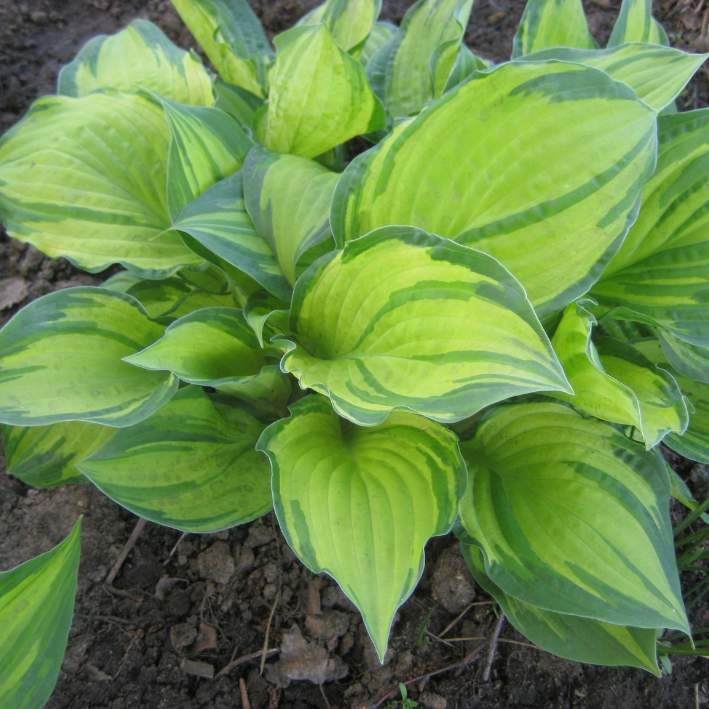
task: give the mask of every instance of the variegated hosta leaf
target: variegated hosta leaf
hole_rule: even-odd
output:
[[[243,309],[244,317],[256,335],[261,347],[264,347],[264,330],[267,326],[271,330],[275,327],[276,331],[282,333],[288,333],[288,315],[290,303],[279,299],[264,290],[259,290],[249,296]]]
[[[709,383],[709,347],[701,347],[690,344],[673,335],[670,331],[659,330],[658,334],[663,350],[668,361],[678,373],[690,379],[702,382]]]
[[[459,52],[472,7],[472,0],[420,0],[408,9],[397,33],[373,55],[367,65],[367,75],[374,91],[384,104],[391,118],[395,119],[415,114],[422,110],[425,104],[441,95]]]
[[[328,27],[339,46],[357,58],[379,16],[383,0],[326,0],[303,17],[297,24],[302,25],[310,25],[322,23]]]
[[[112,88],[79,98],[47,96],[34,103],[27,116],[0,140],[0,215],[10,235],[33,245],[51,257],[64,256],[83,269],[97,273],[116,261],[135,269],[171,272],[202,261],[185,247],[176,233],[158,243],[150,240],[170,226],[166,197],[166,170],[170,133],[162,107],[146,96],[122,94]]]
[[[635,426],[640,430],[648,449],[656,445],[672,430],[682,434],[690,421],[686,403],[676,382],[668,372],[657,367],[631,345],[613,338],[600,338],[595,345],[591,338],[592,330],[597,320],[580,304],[573,303],[568,306],[552,340],[554,348],[574,390],[574,395],[555,393],[551,395],[566,401],[596,417],[615,423]]]
[[[614,315],[662,326],[687,343],[709,348],[709,233],[707,229],[709,222],[709,110],[704,109],[659,118],[659,153],[656,171],[643,189],[642,207],[637,221],[631,229],[624,244],[592,291],[592,296],[605,309],[626,308]]]
[[[233,117],[218,108],[185,106],[163,99],[163,104],[170,127],[171,135],[168,162],[167,185],[167,200],[170,217],[174,221],[185,206],[194,200],[210,187],[241,169],[246,155],[253,144]]]
[[[667,436],[663,442],[674,451],[692,460],[709,464],[709,384],[693,380],[673,371],[674,376],[683,392],[693,407],[688,428],[682,436],[673,433]],[[669,368],[665,354],[658,340],[653,338],[633,342],[633,345],[652,361]]]
[[[448,91],[464,81],[473,71],[490,69],[493,65],[492,61],[483,59],[477,56],[464,45],[462,45],[455,62],[446,82],[444,89],[444,93]]]
[[[441,422],[457,422],[502,399],[535,391],[571,391],[554,352],[520,284],[492,257],[412,227],[381,228],[317,261],[296,283],[290,314],[290,329],[299,334],[280,364],[283,370],[297,375],[302,389],[311,388],[330,397],[337,413],[360,425],[370,426],[382,423],[394,408],[405,407]]]
[[[348,597],[357,605],[382,662],[385,655],[390,628],[396,610],[414,590],[424,568],[424,546],[430,537],[447,533],[456,517],[458,500],[465,489],[466,474],[454,434],[441,425],[409,412],[394,412],[376,428],[360,428],[338,418],[325,398],[309,395],[291,406],[292,417],[274,423],[264,431],[256,447],[267,453],[272,463],[274,508],[286,540],[304,564],[315,573],[326,572],[334,577]]]
[[[242,88],[217,79],[214,85],[216,97],[215,107],[226,112],[236,119],[249,138],[253,138],[253,123],[254,115],[263,104],[263,100]]]
[[[359,55],[359,60],[365,67],[373,55],[390,39],[396,34],[398,27],[392,23],[381,21],[374,24],[368,37]]]
[[[141,305],[130,296],[103,288],[77,287],[54,292],[33,301],[12,318],[0,332],[0,422],[12,425],[44,425],[65,421],[87,421],[115,427],[131,426],[145,418],[166,403],[177,390],[177,379],[169,373],[148,372],[121,361],[124,357],[144,349],[163,335],[163,327],[150,320]]]
[[[69,536],[53,549],[22,564],[11,570],[0,573],[0,706],[15,709],[37,709],[45,704],[53,691],[62,663],[71,625],[75,601],[80,553],[81,518]]]
[[[549,315],[585,293],[598,278],[635,218],[641,188],[655,162],[656,113],[637,100],[631,89],[597,69],[561,62],[529,63],[515,62],[477,73],[412,120],[396,128],[391,136],[350,163],[340,180],[333,201],[331,224],[338,245],[383,225],[410,224],[477,248],[497,258],[521,281],[538,313]]]
[[[499,406],[487,414],[472,440],[461,445],[470,476],[468,491],[460,506],[461,523],[484,551],[486,573],[508,595],[546,610],[640,628],[669,627],[689,632],[678,576],[669,511],[670,482],[665,463],[657,451],[647,451],[607,423],[583,417],[563,402],[544,401]]]
[[[528,0],[520,24],[514,37],[512,57],[515,58],[551,47],[571,47],[585,49],[593,49],[598,46],[589,31],[583,6],[581,0]]]
[[[268,69],[272,61],[273,53],[260,22],[246,0],[171,0],[180,16],[224,80],[245,89],[261,98],[268,94]]]
[[[7,471],[27,484],[39,487],[47,487],[67,483],[75,483],[82,481],[82,475],[75,464],[96,450],[115,433],[115,428],[77,421],[73,421],[43,426],[24,427],[0,425],[2,432]]]
[[[601,50],[589,50],[560,47],[538,51],[520,58],[524,61],[544,61],[552,59],[574,62],[601,69],[617,80],[629,85],[641,100],[659,111],[672,103],[706,59],[709,54],[690,54],[674,48],[644,43],[633,43]]]
[[[80,463],[80,469],[99,489],[119,504],[145,519],[186,532],[204,533],[219,531],[254,519],[271,510],[270,469],[267,459],[254,448],[264,426],[246,412],[232,406],[223,412],[224,406],[215,405],[200,387],[190,386],[180,390],[166,406],[139,424],[121,431],[100,449]]]
[[[151,90],[163,97],[180,103],[203,106],[210,106],[214,104],[211,73],[204,67],[200,58],[193,52],[188,53],[174,45],[161,29],[149,21],[136,19],[127,28],[112,36],[100,35],[93,38],[84,46],[75,59],[61,70],[58,79],[58,94],[80,98],[96,89],[112,87],[131,94],[139,88]]]
[[[243,177],[241,171],[216,184],[186,206],[174,223],[172,228],[186,233],[217,256],[249,276],[278,298],[290,300],[292,291],[291,286],[281,271],[278,261],[267,241],[258,234],[246,209],[244,200]]]
[[[245,206],[257,231],[272,249],[282,272],[291,286],[295,284],[297,262],[306,250],[326,240],[330,241],[329,251],[333,248],[329,219],[332,197],[339,175],[329,171],[317,162],[296,156],[276,153],[262,146],[253,146],[244,164],[243,179]]]
[[[652,17],[652,0],[623,0],[621,5],[620,14],[615,24],[608,43],[608,48],[632,42],[646,42],[661,45],[669,45],[669,39],[662,25]]]
[[[498,601],[506,616],[516,629],[541,648],[566,659],[598,665],[617,666],[621,665],[639,667],[660,676],[656,655],[656,630],[609,624],[597,620],[547,611],[519,600],[507,594],[494,583],[486,573],[483,554],[470,538],[463,537],[460,542],[463,555],[478,584]]]
[[[169,370],[188,383],[212,387],[258,406],[282,410],[291,390],[290,382],[275,363],[269,364],[266,358],[267,351],[261,348],[257,339],[239,309],[213,307],[196,311],[177,320],[166,329],[164,337],[142,351],[125,359],[132,364],[150,370]]]
[[[271,90],[267,104],[260,110],[255,119],[256,128],[262,143],[272,150],[308,158],[314,158],[355,136],[385,128],[386,116],[380,101],[372,92],[361,63],[338,46],[326,25],[320,24],[293,28],[278,36],[274,42],[278,51],[276,62],[270,74]]]

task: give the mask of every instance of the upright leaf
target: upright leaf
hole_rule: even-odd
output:
[[[541,50],[520,58],[524,61],[546,61],[552,59],[575,62],[603,70],[615,79],[629,85],[641,100],[659,111],[667,107],[676,98],[707,58],[709,54],[691,54],[674,48],[644,43],[632,43],[606,49],[574,49],[563,47]]]
[[[116,432],[111,427],[75,421],[42,426],[23,427],[0,425],[2,432],[7,471],[27,484],[39,487],[45,487],[82,481],[83,477],[76,464],[99,448]]]
[[[214,86],[217,98],[214,106],[228,113],[237,120],[239,124],[249,138],[253,138],[252,124],[255,114],[263,104],[263,100],[242,88],[217,79]]]
[[[267,459],[254,448],[264,426],[246,412],[232,406],[225,417],[200,387],[190,386],[180,390],[166,406],[138,425],[120,431],[118,435],[80,463],[80,470],[110,498],[145,519],[186,532],[204,533],[219,531],[254,519],[271,510],[270,469]]]
[[[709,233],[709,193],[707,189],[709,170],[709,109],[659,117],[659,153],[656,171],[643,189],[642,209],[623,246],[592,291],[592,295],[604,309],[625,308],[619,315],[663,327],[685,342],[702,347],[709,347]]]
[[[51,257],[64,256],[83,269],[97,273],[116,261],[134,269],[172,272],[186,265],[200,263],[200,259],[187,249],[176,234],[157,243],[150,240],[170,226],[166,197],[167,163],[170,133],[162,108],[145,95],[127,95],[110,88],[79,99],[64,97],[45,97],[34,103],[27,116],[0,139],[0,215],[10,236],[32,244]]]
[[[173,5],[193,35],[197,40],[224,80],[242,88],[261,98],[266,97],[268,90],[268,68],[272,61],[273,54],[260,22],[246,0],[172,0]]]
[[[136,19],[126,28],[113,36],[99,35],[91,39],[82,49],[72,62],[61,69],[58,80],[58,94],[75,97],[81,97],[97,89],[112,87],[128,93],[134,93],[139,88],[151,90],[163,97],[180,103],[210,107],[214,102],[211,73],[204,67],[200,58],[193,52],[188,53],[174,45],[161,29],[149,21]]]
[[[52,550],[26,562],[11,570],[0,573],[0,705],[14,709],[38,709],[46,703],[52,693],[60,671],[71,625],[75,600],[80,553],[81,518],[70,535]]]
[[[512,58],[516,58],[543,49],[554,47],[571,47],[585,49],[595,49],[598,45],[589,32],[585,13],[581,0],[528,0],[518,28],[513,40]]]
[[[500,260],[523,284],[538,313],[547,316],[587,292],[618,248],[635,217],[642,185],[655,163],[656,113],[637,100],[632,90],[597,69],[553,61],[542,63],[508,62],[488,72],[478,72],[414,119],[396,128],[391,136],[350,163],[337,184],[330,221],[338,245],[384,225],[409,224],[480,249]]]
[[[83,421],[118,427],[130,426],[145,418],[166,403],[176,391],[178,380],[171,374],[146,371],[122,361],[123,357],[141,350],[162,336],[163,328],[149,319],[141,305],[130,296],[105,289],[89,287],[77,287],[53,292],[32,302],[12,318],[0,331],[0,422],[16,426],[43,425],[66,421]]]
[[[302,388],[311,388],[330,397],[336,412],[357,424],[370,426],[382,423],[394,408],[405,407],[441,422],[456,422],[495,402],[524,393],[555,390],[570,391],[559,362],[520,284],[494,258],[413,227],[381,228],[318,260],[296,283],[289,322],[298,342],[282,360],[281,368],[296,375]]]
[[[701,347],[687,343],[670,332],[660,330],[658,334],[667,360],[677,372],[687,378],[709,384],[709,347]]]
[[[430,101],[440,96],[458,55],[473,4],[472,0],[420,0],[408,9],[396,34],[373,55],[367,65],[367,75],[376,94],[383,102],[392,118],[400,118],[418,113]]]
[[[461,522],[484,551],[486,574],[508,595],[545,610],[640,628],[669,627],[689,632],[678,576],[669,511],[670,482],[664,461],[656,451],[646,451],[607,423],[583,417],[561,401],[501,405],[487,414],[472,440],[461,445],[470,476],[469,489],[460,507]]]
[[[574,394],[553,393],[554,397],[567,401],[598,418],[615,423],[635,426],[640,430],[648,448],[657,445],[668,432],[675,431],[681,434],[686,430],[689,420],[686,402],[676,382],[669,372],[657,367],[633,346],[617,339],[606,337],[593,342],[591,336],[595,318],[580,304],[571,304],[567,308],[553,338],[552,343],[573,388]]]
[[[253,144],[232,116],[217,108],[186,106],[163,100],[163,104],[170,127],[171,135],[168,160],[167,187],[167,199],[170,216],[174,222],[184,207],[213,185],[241,169],[246,155]]]
[[[168,327],[163,338],[140,352],[125,359],[130,363],[148,370],[169,370],[188,383],[212,387],[260,406],[281,409],[290,392],[290,383],[275,363],[267,363],[267,351],[261,348],[255,335],[238,309],[213,307],[194,312],[177,320]]]
[[[444,427],[409,412],[394,412],[377,428],[359,428],[339,419],[325,398],[309,395],[291,406],[291,417],[274,423],[263,432],[257,447],[267,453],[272,463],[274,507],[282,530],[291,548],[313,573],[328,572],[357,606],[382,661],[385,655],[390,628],[395,612],[415,588],[424,568],[424,546],[430,537],[448,533],[457,515],[457,502],[465,489],[466,475],[455,436]]]
[[[608,48],[632,42],[645,42],[669,46],[669,40],[667,34],[661,24],[652,17],[652,0],[623,0],[621,5],[620,14],[615,24],[608,43]]]
[[[452,69],[447,79],[444,89],[444,93],[450,90],[465,80],[473,71],[480,70],[484,70],[492,68],[493,62],[481,58],[476,55],[464,45],[462,45]]]
[[[292,28],[275,39],[277,59],[270,76],[271,90],[268,102],[256,117],[257,131],[264,145],[275,151],[313,158],[357,135],[374,131],[385,127],[386,120],[383,107],[370,88],[362,65],[338,46],[325,24]]]
[[[354,56],[359,56],[361,49],[365,44],[379,16],[383,0],[327,0],[308,13],[299,21],[297,25],[311,25],[321,23],[325,24],[330,30],[336,42],[345,50],[349,52]]]
[[[392,23],[380,21],[374,24],[368,37],[359,55],[359,60],[365,67],[373,55],[390,39],[396,34],[398,27]]]
[[[332,197],[339,175],[331,172],[316,162],[295,156],[276,153],[261,146],[253,146],[244,164],[243,177],[245,206],[257,231],[273,250],[282,272],[291,286],[295,285],[297,261],[305,251],[321,242],[329,239],[333,248],[329,219]]]
[[[264,290],[260,290],[250,295],[243,309],[244,317],[258,338],[260,346],[264,348],[264,330],[268,322],[269,330],[275,325],[277,332],[288,333],[288,314],[290,303],[279,299]]]
[[[267,241],[257,232],[246,209],[244,197],[242,172],[238,172],[214,185],[185,207],[173,225],[174,229],[186,233],[211,252],[252,278],[272,294],[284,300],[291,300],[291,286],[281,271],[278,261]]]
[[[656,630],[609,624],[597,620],[551,612],[523,602],[507,594],[490,579],[485,570],[484,558],[480,549],[468,538],[461,538],[461,548],[465,559],[478,584],[496,600],[514,627],[538,646],[563,658],[586,663],[611,666],[624,665],[638,667],[660,676],[656,655]]]

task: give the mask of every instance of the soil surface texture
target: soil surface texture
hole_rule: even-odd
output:
[[[281,536],[272,513],[252,523],[212,535],[186,535],[148,522],[110,590],[105,579],[138,520],[88,484],[34,490],[4,473],[4,458],[0,462],[0,572],[52,548],[69,533],[79,514],[85,515],[76,611],[63,668],[47,709],[290,709],[401,706],[398,693],[386,696],[401,683],[456,665],[482,645],[467,664],[409,684],[409,697],[426,709],[525,707],[544,709],[709,709],[709,660],[689,657],[673,659],[671,674],[658,679],[638,669],[597,667],[561,660],[531,645],[506,622],[493,657],[486,642],[498,623],[491,600],[472,580],[453,536],[433,539],[426,550],[429,562],[419,588],[397,613],[385,664],[381,667],[357,611],[329,577],[313,575],[300,564]],[[153,20],[182,48],[195,47],[192,39],[167,0],[0,0],[0,133],[19,120],[34,99],[54,91],[58,70],[95,34],[116,32],[136,16]],[[0,326],[25,303],[55,289],[102,282],[108,274],[83,274],[62,259],[53,260],[3,234],[0,238]],[[477,54],[499,61],[507,59],[524,5],[521,0],[476,0],[465,41]],[[708,51],[706,0],[667,0],[654,8],[676,47]],[[250,0],[270,35],[287,29],[318,2],[314,0]],[[591,31],[602,44],[609,36],[620,0],[585,1]],[[709,494],[709,470],[673,455],[671,461],[701,499]],[[709,106],[709,81],[704,67],[677,102],[682,110]],[[411,0],[384,0],[383,18],[399,23]],[[709,627],[709,604],[706,600],[690,609],[693,628]],[[489,681],[482,679],[491,660]],[[673,507],[676,522],[683,512]]]

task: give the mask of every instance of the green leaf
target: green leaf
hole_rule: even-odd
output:
[[[493,61],[483,59],[477,56],[464,45],[462,45],[455,62],[446,82],[444,89],[444,93],[450,90],[462,82],[471,74],[477,70],[485,70],[493,67]]]
[[[466,486],[466,474],[454,434],[438,424],[408,412],[395,412],[376,428],[359,428],[339,419],[325,398],[309,395],[291,406],[291,417],[277,422],[266,428],[256,447],[267,453],[272,463],[274,508],[286,540],[304,564],[315,573],[329,573],[359,609],[381,660],[385,655],[391,623],[397,609],[413,591],[424,568],[424,546],[430,537],[448,533],[456,517],[457,503]]]
[[[82,482],[83,477],[75,464],[96,450],[116,432],[114,428],[83,422],[73,421],[45,426],[21,427],[0,425],[2,432],[7,471],[27,484],[39,487],[47,487],[61,484]]]
[[[171,136],[168,161],[167,186],[167,200],[170,217],[174,221],[185,206],[194,200],[210,187],[241,169],[246,155],[253,144],[232,116],[217,108],[185,106],[163,99],[163,106],[170,126]]]
[[[134,269],[165,271],[167,275],[184,266],[201,262],[183,244],[177,234],[158,243],[150,240],[170,226],[166,197],[166,169],[170,133],[162,108],[146,95],[128,95],[108,88],[79,99],[60,96],[45,97],[34,103],[27,116],[0,139],[0,215],[9,234],[22,241],[29,242],[51,257],[64,256],[84,270],[97,273],[117,261]]]
[[[80,553],[81,517],[69,536],[55,548],[8,571],[0,573],[0,705],[12,709],[39,709],[47,702],[56,684],[66,647],[74,609]]]
[[[269,352],[261,348],[257,339],[239,309],[213,307],[196,311],[177,320],[166,329],[164,337],[142,351],[126,358],[127,362],[147,370],[169,370],[186,382],[214,388],[258,405],[282,409],[291,391],[290,383],[276,364],[269,364],[266,357]]]
[[[631,89],[598,70],[573,64],[556,62],[534,63],[512,62],[486,72],[478,72],[411,121],[397,127],[391,136],[352,161],[341,177],[333,199],[331,223],[338,246],[383,225],[411,224],[487,252],[499,260],[521,281],[540,315],[550,315],[587,292],[618,248],[635,217],[642,185],[655,164],[656,114],[636,99]]]
[[[663,458],[655,451],[646,451],[609,424],[584,418],[562,402],[542,401],[498,406],[486,415],[474,438],[461,446],[470,476],[469,489],[460,507],[461,522],[484,551],[486,574],[509,595],[545,610],[641,628],[669,627],[689,632],[678,576],[669,511],[670,481]]]
[[[340,47],[357,57],[368,38],[372,29],[376,22],[381,10],[382,0],[327,0],[305,15],[297,24],[301,26],[322,23],[326,25],[331,32],[333,37]]]
[[[579,63],[603,70],[615,79],[629,85],[641,100],[659,111],[669,106],[682,90],[707,58],[709,54],[690,54],[677,49],[644,43],[636,43],[600,50],[573,49],[561,47],[539,51],[521,58],[525,61],[545,61],[551,59]]]
[[[667,360],[678,373],[690,379],[702,382],[709,383],[709,347],[701,347],[685,342],[668,331],[659,330],[658,334]]]
[[[663,442],[670,448],[682,456],[698,462],[709,464],[709,384],[692,380],[673,370],[674,376],[684,394],[692,405],[693,411],[690,417],[689,427],[683,435],[671,434],[666,437]],[[656,338],[646,338],[642,340],[634,341],[632,345],[652,361],[671,370],[668,364],[665,349]]]
[[[288,332],[288,315],[290,303],[279,299],[264,290],[259,290],[249,296],[243,309],[244,317],[256,335],[261,347],[264,347],[264,329],[268,323],[270,329],[274,328],[282,333]]]
[[[373,55],[390,39],[396,34],[398,27],[392,23],[381,21],[374,24],[368,37],[359,55],[359,60],[365,67]]]
[[[40,425],[77,420],[117,427],[131,426],[145,418],[166,403],[176,391],[178,382],[171,374],[147,372],[124,362],[122,358],[145,348],[163,335],[163,328],[149,319],[141,305],[130,296],[103,288],[77,287],[54,292],[33,301],[13,317],[0,332],[0,422],[12,425]]]
[[[242,172],[238,172],[214,185],[195,200],[186,206],[173,224],[173,228],[186,233],[217,256],[249,276],[275,296],[284,300],[290,300],[292,291],[289,283],[282,273],[277,259],[268,243],[257,232],[246,209],[244,197]]]
[[[518,28],[513,40],[512,59],[543,49],[554,47],[569,47],[585,49],[594,49],[598,46],[589,31],[583,6],[581,0],[528,0]]]
[[[140,88],[151,90],[163,97],[181,103],[202,106],[211,106],[214,102],[211,73],[204,67],[200,58],[193,52],[186,52],[174,45],[161,29],[149,21],[136,19],[126,28],[113,36],[99,35],[91,39],[82,49],[73,61],[61,69],[58,80],[58,94],[75,97],[81,97],[97,89],[112,87],[131,94]]]
[[[277,50],[277,60],[270,74],[271,90],[268,102],[255,118],[256,128],[262,143],[272,150],[308,158],[314,158],[355,136],[384,128],[386,124],[385,112],[379,100],[372,92],[361,64],[338,46],[327,27],[323,24],[297,27],[281,34],[274,40]]]
[[[686,342],[702,347],[709,347],[709,236],[707,230],[709,223],[709,193],[707,189],[709,170],[709,110],[702,109],[659,118],[659,153],[656,171],[644,187],[641,211],[624,244],[592,291],[592,296],[606,310],[624,308],[613,315],[660,326]]]
[[[276,153],[262,146],[253,146],[244,163],[243,178],[245,206],[258,233],[269,244],[285,277],[292,287],[295,283],[297,262],[306,250],[329,239],[333,248],[329,218],[332,196],[339,177],[316,162],[295,156]]]
[[[620,14],[615,24],[608,43],[608,48],[632,42],[645,42],[666,46],[670,44],[667,34],[661,24],[652,17],[652,0],[623,0],[621,5]]]
[[[672,430],[681,434],[687,429],[689,418],[686,402],[676,382],[669,372],[657,367],[633,346],[617,339],[605,337],[592,341],[591,336],[596,320],[581,303],[568,306],[552,340],[554,348],[574,390],[574,395],[554,393],[554,397],[566,401],[596,417],[615,423],[635,426],[641,431],[648,449],[655,446]]]
[[[242,88],[217,79],[214,85],[214,89],[217,97],[215,107],[221,109],[236,119],[249,138],[254,138],[252,126],[255,114],[263,104],[263,100]]]
[[[80,463],[80,469],[99,489],[116,502],[141,517],[185,532],[206,533],[226,529],[259,517],[271,509],[270,468],[267,459],[254,448],[264,426],[246,412],[234,407],[222,413],[224,406],[215,405],[200,387],[190,386],[180,390],[166,406],[138,425],[120,431],[98,451]]]
[[[498,601],[506,616],[516,629],[538,646],[563,658],[591,664],[615,666],[621,665],[639,667],[660,676],[656,655],[656,630],[608,624],[597,620],[551,612],[523,602],[507,594],[491,581],[485,570],[483,552],[469,539],[461,538],[461,548],[465,559],[478,584]]]
[[[268,91],[268,69],[272,61],[273,53],[260,22],[246,0],[172,0],[173,6],[225,81],[245,89],[260,98],[264,98]]]
[[[520,284],[492,257],[412,227],[381,228],[318,260],[297,282],[291,307],[290,326],[298,341],[280,363],[283,370],[297,375],[302,389],[309,388],[329,396],[337,413],[358,424],[368,426],[381,424],[394,408],[405,407],[441,422],[456,422],[499,400],[529,392],[570,389],[555,354]]]
[[[404,117],[418,113],[430,101],[440,96],[458,55],[473,4],[472,0],[420,0],[408,9],[396,34],[373,55],[367,65],[367,74],[375,93],[383,102],[392,118]]]

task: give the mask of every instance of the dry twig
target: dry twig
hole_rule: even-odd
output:
[[[280,588],[278,588],[270,613],[267,624],[264,641],[262,649],[262,655],[260,665],[260,670],[259,674],[262,675],[263,673],[266,657],[266,653],[268,645],[270,629],[272,620],[276,609],[280,594]]]
[[[500,611],[500,615],[495,627],[493,634],[490,641],[490,646],[488,654],[488,658],[486,668],[483,675],[483,682],[488,682],[490,678],[492,666],[494,659],[501,630],[504,623],[505,617],[504,613]]]
[[[239,685],[243,709],[251,709],[250,701],[249,700],[246,685],[243,677],[239,679]]]
[[[216,678],[226,674],[235,667],[248,661],[256,659],[262,656],[263,651],[257,651],[257,652],[242,656],[232,661],[216,674]],[[279,652],[278,647],[265,651],[265,655],[268,656]]]
[[[140,535],[147,521],[147,520],[140,517],[135,527],[128,540],[124,546],[116,562],[110,571],[105,582],[107,586],[112,587],[115,578]]]

